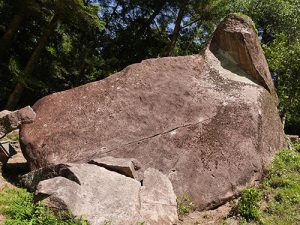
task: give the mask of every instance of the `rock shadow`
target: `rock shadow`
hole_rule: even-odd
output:
[[[4,166],[2,168],[2,175],[5,180],[9,183],[16,186],[19,185],[20,177],[25,174],[31,171],[27,162],[9,163],[9,162]]]

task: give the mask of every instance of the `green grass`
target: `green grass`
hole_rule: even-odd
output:
[[[286,225],[300,224],[300,145],[294,145],[292,150],[286,149],[282,150],[274,159],[268,171],[261,184],[257,187],[248,188],[244,190],[240,199],[237,204],[233,209],[234,215],[239,218],[240,224]],[[5,225],[87,225],[87,221],[75,219],[65,213],[56,216],[46,207],[41,203],[33,203],[33,194],[28,192],[24,189],[18,188],[7,188],[0,191],[0,214],[4,215],[6,219],[3,223]],[[188,196],[184,196],[182,199],[178,199],[178,210],[179,216],[192,212],[195,208],[193,202]]]
[[[181,216],[189,213],[195,210],[195,206],[191,199],[188,195],[185,195],[181,198],[177,198],[177,207],[178,215]]]
[[[235,216],[239,217],[241,224],[254,224],[277,225],[287,225],[300,224],[300,157],[299,145],[294,145],[293,149],[283,149],[274,159],[271,166],[259,187],[246,189],[243,193],[237,205],[234,209]]]
[[[258,190],[254,188],[248,188],[243,191],[243,192],[241,197],[238,203],[233,209],[234,214],[235,214],[239,217],[244,219],[245,221],[249,221],[253,220],[258,222],[260,218],[259,205],[261,198],[261,196]]]
[[[33,203],[33,194],[28,192],[24,189],[18,188],[6,188],[0,191],[0,214],[5,215],[5,221],[1,224],[8,225],[89,225],[86,221],[79,219],[73,219],[70,215],[66,213],[62,213],[56,216],[46,207],[41,203]]]

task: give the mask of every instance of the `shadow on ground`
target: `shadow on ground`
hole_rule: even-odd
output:
[[[16,163],[12,162],[13,163],[7,163],[2,169],[2,177],[9,183],[15,186],[18,186],[20,176],[21,176],[29,172],[30,170],[28,165],[27,162]]]

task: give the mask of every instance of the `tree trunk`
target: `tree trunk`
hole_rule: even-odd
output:
[[[286,104],[285,105],[281,114],[281,118],[283,126],[283,130],[285,128],[286,120],[286,118],[290,110],[290,107],[292,104],[296,95],[296,92],[293,93],[292,92]]]
[[[161,11],[166,3],[166,1],[164,0],[163,2],[162,0],[155,10],[151,15],[146,21],[142,27],[138,30],[136,36],[139,38],[141,38],[139,37],[145,33],[145,32],[150,26],[152,22]]]
[[[117,2],[115,7],[114,7],[113,11],[110,16],[108,20],[104,21],[107,23],[105,24],[109,24],[109,23],[114,16],[115,16],[117,9],[119,5],[119,2]]]
[[[23,72],[22,79],[25,80],[31,75],[38,60],[47,43],[50,36],[53,32],[55,29],[57,25],[59,20],[58,16],[54,15],[54,16],[44,32],[39,40],[37,45],[30,58],[27,63]],[[25,84],[19,81],[16,85],[13,91],[10,95],[7,103],[5,107],[8,110],[14,110],[17,105],[25,88]]]
[[[10,110],[14,110],[19,101],[22,94],[25,89],[25,85],[23,83],[19,82],[18,82],[15,87],[12,93],[10,94],[9,98],[5,107],[5,109]]]
[[[9,47],[19,27],[24,20],[25,16],[24,12],[19,14],[16,14],[13,18],[6,31],[2,37],[0,43],[0,59],[2,58],[5,52]]]
[[[171,40],[169,44],[166,49],[165,54],[166,56],[170,56],[173,55],[176,44],[180,31],[181,27],[181,23],[183,19],[184,15],[185,9],[184,5],[181,5],[181,7],[179,9],[178,15],[176,20],[175,22],[175,26],[172,35]]]
[[[283,129],[285,129],[286,118],[286,114],[284,114],[282,118],[282,121]]]

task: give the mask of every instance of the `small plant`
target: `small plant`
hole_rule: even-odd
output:
[[[177,199],[177,202],[178,214],[181,215],[187,214],[194,210],[195,208],[194,204],[189,196],[185,195],[180,199]]]
[[[248,15],[238,12],[239,13],[234,13],[234,14],[243,18],[251,23],[254,28],[257,34],[257,29],[255,24],[251,17],[248,16]]]
[[[239,217],[247,221],[254,220],[259,220],[260,216],[259,209],[259,203],[261,199],[261,197],[259,193],[256,189],[252,188],[248,188],[244,190],[239,201],[237,205],[234,209],[234,214]]]
[[[112,221],[110,220],[105,220],[103,224],[104,225],[112,225]]]
[[[300,143],[296,143],[292,145],[292,147],[296,152],[300,153]]]
[[[18,141],[19,139],[19,135],[17,134],[10,134],[5,137],[11,141]]]

